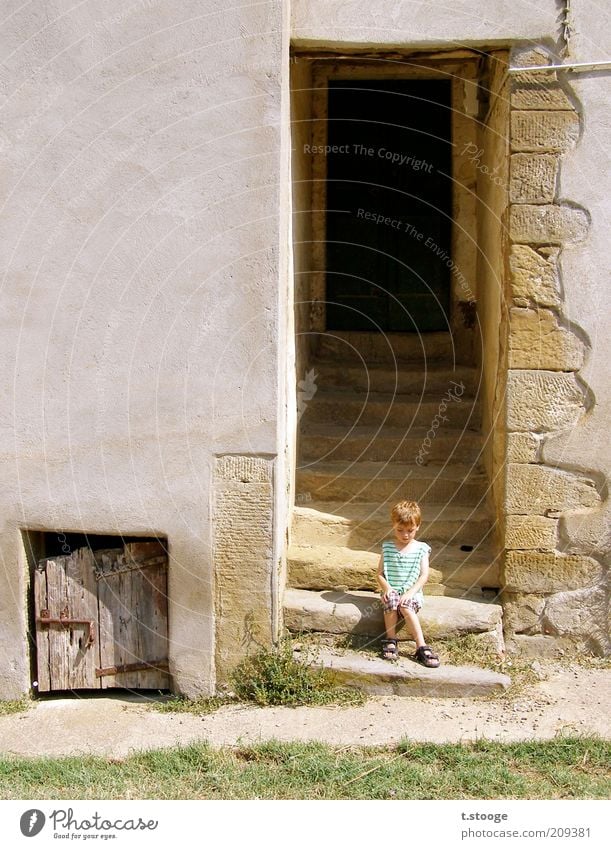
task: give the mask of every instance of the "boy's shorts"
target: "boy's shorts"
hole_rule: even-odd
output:
[[[402,612],[401,608],[411,610],[415,613],[418,613],[422,605],[417,599],[412,598],[400,605],[401,594],[395,590],[391,590],[387,595],[386,601],[382,600],[384,613],[396,610],[402,616]]]

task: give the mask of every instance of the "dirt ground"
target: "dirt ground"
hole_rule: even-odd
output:
[[[261,708],[231,704],[207,716],[155,711],[146,697],[125,692],[102,696],[40,699],[25,712],[0,717],[0,753],[25,756],[92,754],[121,759],[133,752],[206,741],[215,746],[246,744],[272,739],[309,741],[316,740],[339,746],[392,744],[403,738],[437,743],[474,741],[483,738],[502,742],[551,739],[559,736],[594,735],[611,739],[611,670],[549,661],[535,663],[539,681],[513,694],[490,698],[459,698],[373,697],[360,707]]]

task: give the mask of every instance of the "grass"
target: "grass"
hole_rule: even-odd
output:
[[[202,697],[194,699],[190,699],[180,696],[173,696],[163,701],[154,701],[150,703],[150,707],[162,713],[189,713],[197,715],[207,715],[232,702],[232,699],[219,697]]]
[[[283,743],[274,741],[253,746],[216,750],[205,744],[138,754],[123,760],[89,757],[49,759],[0,758],[0,799],[431,799],[607,799],[610,791],[611,742],[590,738],[560,738],[554,741],[505,744],[483,741],[467,745],[442,745],[405,743],[382,749],[336,748],[320,743]]]
[[[26,698],[18,700],[0,700],[0,715],[7,715],[22,712],[27,710],[31,704]]]

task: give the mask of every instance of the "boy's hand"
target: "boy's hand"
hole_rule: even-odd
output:
[[[392,589],[389,584],[385,580],[383,584],[380,580],[380,591],[382,594],[382,599],[385,603],[388,601],[388,597]]]

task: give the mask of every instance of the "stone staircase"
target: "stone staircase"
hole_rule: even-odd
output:
[[[288,586],[284,600],[285,624],[294,632],[315,631],[331,634],[368,635],[374,641],[383,634],[383,618],[374,580],[382,541],[390,537],[390,508],[398,499],[417,499],[423,510],[423,523],[419,537],[432,545],[431,576],[425,588],[426,602],[420,617],[427,641],[474,633],[503,652],[499,570],[492,517],[487,504],[488,483],[480,458],[482,443],[477,369],[451,365],[451,339],[448,333],[418,336],[338,332],[324,336],[307,384],[317,390],[302,408],[295,505],[288,561]],[[345,678],[350,676],[371,692],[404,692],[396,680],[407,673],[407,692],[421,692],[429,686],[439,688],[442,681],[414,663],[403,661],[394,673],[370,658],[344,657],[340,662],[337,655],[323,662]],[[448,695],[508,685],[500,676],[473,668],[458,673],[455,667],[449,673]]]

